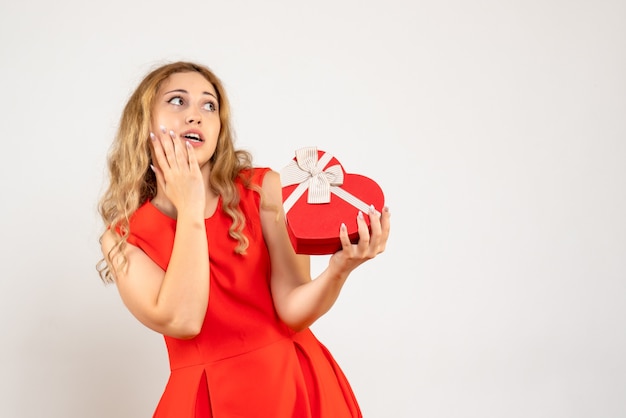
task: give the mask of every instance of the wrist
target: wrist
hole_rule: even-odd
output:
[[[331,262],[326,270],[325,274],[328,280],[334,283],[341,285],[346,281],[350,273],[351,272],[341,268],[335,263]]]
[[[187,224],[201,226],[204,230],[205,224],[205,220],[203,211],[199,210],[186,209],[177,213],[177,223],[179,224],[184,223],[182,224]]]

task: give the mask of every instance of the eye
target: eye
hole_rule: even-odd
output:
[[[217,110],[217,107],[215,103],[213,102],[206,102],[208,103],[204,104],[203,108],[206,110],[213,112]]]
[[[175,96],[168,100],[168,103],[178,106],[182,105],[183,103],[183,99],[179,96]]]

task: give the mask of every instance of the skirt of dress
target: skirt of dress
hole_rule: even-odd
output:
[[[329,352],[315,337],[310,330],[306,330],[253,351],[206,364],[193,365],[172,370],[168,383],[153,417],[159,418],[362,418],[358,404],[345,376]]]

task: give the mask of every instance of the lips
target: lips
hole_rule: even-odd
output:
[[[196,131],[187,131],[183,133],[182,132],[181,137],[193,143],[200,143],[204,142],[204,139],[201,133]]]

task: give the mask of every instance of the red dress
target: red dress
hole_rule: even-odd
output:
[[[153,418],[350,418],[362,416],[348,381],[329,352],[315,337],[309,329],[295,333],[278,318],[270,295],[270,258],[263,238],[259,212],[260,194],[245,187],[237,180],[236,184],[241,197],[240,207],[246,218],[245,233],[250,242],[246,256],[233,252],[237,242],[227,235],[231,220],[221,209],[221,198],[215,214],[205,221],[209,246],[210,286],[208,308],[201,331],[195,338],[184,340],[165,336],[171,371],[170,377]],[[145,202],[131,218],[129,243],[140,248],[163,270],[167,269],[173,245],[176,221],[162,213],[149,202]],[[260,185],[267,170],[258,168],[249,172],[253,184]]]

